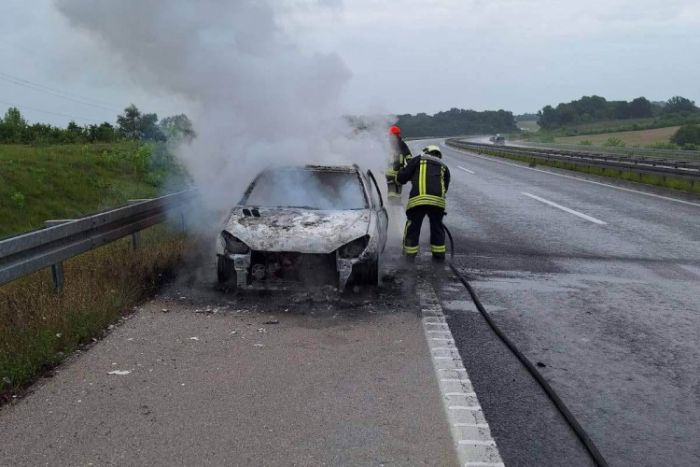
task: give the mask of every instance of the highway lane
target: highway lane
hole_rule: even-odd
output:
[[[671,194],[681,202],[661,198],[669,193],[625,183],[621,190],[599,184],[615,184],[606,178],[588,178],[592,184],[569,172],[542,170],[443,148],[454,179],[449,194],[446,222],[456,237],[459,267],[472,277],[482,301],[532,361],[546,365],[541,369],[583,424],[612,465],[699,465],[700,459],[700,336],[700,204],[697,199]],[[547,451],[545,420],[536,420],[528,405],[543,405],[542,398],[518,383],[518,395],[503,374],[514,370],[493,343],[461,291],[444,275],[439,293],[449,317],[449,322],[507,465],[528,465],[526,448],[514,433],[520,431],[535,450]],[[543,429],[532,433],[530,423]]]

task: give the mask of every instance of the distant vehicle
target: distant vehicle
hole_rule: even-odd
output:
[[[242,199],[232,210],[217,243],[218,273],[219,282],[241,287],[291,281],[308,281],[310,273],[312,282],[331,276],[341,291],[348,282],[379,284],[380,256],[384,250],[387,238],[388,216],[377,182],[371,171],[364,172],[357,166],[313,166],[307,165],[264,170],[251,182]]]
[[[505,137],[499,134],[496,134],[496,135],[489,138],[490,141],[494,144],[501,145],[505,144]]]

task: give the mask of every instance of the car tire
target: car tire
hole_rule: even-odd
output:
[[[224,256],[218,256],[217,267],[217,276],[219,284],[224,284],[231,285],[236,288],[237,282],[237,275],[234,266],[233,261],[228,258]]]
[[[380,263],[378,258],[364,265],[362,274],[362,278],[364,283],[370,285],[379,285],[380,269]]]

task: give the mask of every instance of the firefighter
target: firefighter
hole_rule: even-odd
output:
[[[450,181],[450,173],[448,168],[442,160],[442,153],[437,145],[429,145],[423,149],[422,154],[411,159],[405,167],[398,172],[397,181],[403,185],[410,181],[412,185],[406,211],[407,220],[404,232],[404,253],[411,260],[419,253],[419,239],[423,218],[427,215],[430,222],[430,238],[431,250],[433,258],[440,261],[444,260],[446,251],[445,234],[442,222],[446,205],[445,197]]]
[[[401,137],[401,133],[400,128],[396,125],[392,125],[389,130],[392,153],[392,159],[391,164],[386,171],[386,175],[388,187],[388,197],[400,197],[401,193],[401,185],[397,182],[396,177],[399,171],[406,165],[407,161],[411,159],[412,155],[407,145]]]

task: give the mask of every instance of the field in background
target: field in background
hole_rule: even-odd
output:
[[[520,121],[516,122],[516,124],[521,130],[531,132],[535,132],[539,130],[540,128],[536,121],[532,120],[533,121],[527,120],[529,121]]]
[[[679,126],[670,127],[635,131],[611,132],[592,135],[587,135],[560,137],[555,138],[555,143],[568,144],[579,144],[583,141],[589,141],[593,145],[602,146],[610,138],[617,138],[628,146],[645,146],[660,142],[669,143],[672,135],[678,130]]]
[[[72,144],[48,146],[13,145],[0,145],[0,238],[9,235],[41,227],[44,221],[50,219],[73,218],[124,204],[131,198],[153,197],[158,195],[164,182],[163,167],[154,167],[151,147],[135,142],[108,144]]]

